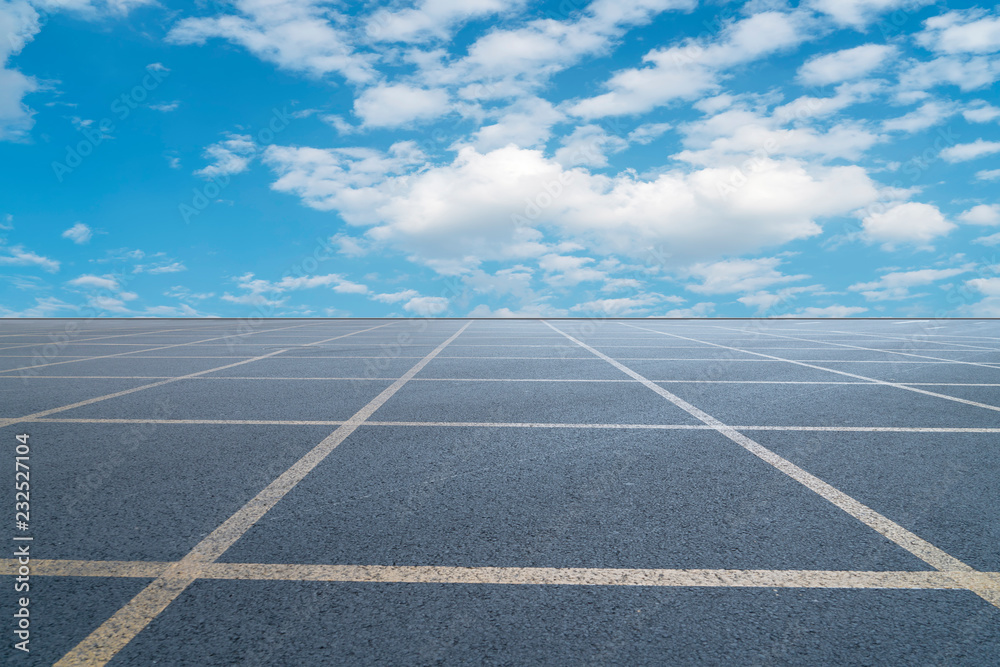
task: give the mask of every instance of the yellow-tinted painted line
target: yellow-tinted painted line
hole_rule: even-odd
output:
[[[704,423],[712,426],[720,433],[764,461],[806,487],[938,570],[949,572],[974,572],[973,568],[843,492],[761,445],[747,436],[645,378],[633,370],[546,322],[549,327],[561,333],[568,339],[606,361],[628,375],[642,382],[645,386]],[[982,595],[981,589],[968,588],[995,605],[999,601],[994,594]]]
[[[188,574],[197,579],[269,581],[308,581],[385,583],[608,586],[696,587],[752,587],[894,589],[945,589],[962,590],[977,587],[987,590],[1000,590],[1000,573],[991,572],[891,571],[696,569],[487,567],[227,563],[213,562],[190,566]],[[32,575],[43,576],[130,578],[151,578],[160,576],[177,563],[129,561],[32,560]],[[2,560],[1,574],[13,576],[19,566],[15,559]]]
[[[413,366],[409,371],[380,393],[259,493],[200,542],[180,561],[173,564],[128,603],[65,655],[56,665],[102,665],[109,661],[190,585],[198,578],[205,567],[216,560],[381,406],[465,330],[472,324],[468,321],[460,329]]]
[[[274,356],[283,353],[287,349],[281,349],[267,354],[218,367],[204,370],[182,376],[172,378],[84,400],[68,405],[42,411],[21,417],[9,419],[0,422],[0,427],[8,426],[14,424],[35,419],[71,409],[88,405],[106,400],[157,387],[183,380],[195,378],[205,374],[231,368]],[[358,333],[389,325],[385,324],[356,332]],[[345,334],[329,340],[349,336],[354,334]]]
[[[380,421],[370,420],[365,422],[365,426],[410,427],[470,427],[546,429],[550,428],[587,429],[672,430],[715,430],[714,426],[703,424],[620,424],[598,423],[494,422],[460,422]],[[27,423],[125,424],[148,424],[242,425],[335,426],[346,423],[342,420],[261,420],[114,418],[24,418],[18,420]],[[1000,427],[901,427],[845,426],[732,425],[733,429],[744,431],[774,431],[904,433],[1000,433]]]
[[[987,404],[929,391],[905,384],[887,381],[829,368],[819,366],[799,360],[788,359],[758,352],[754,352],[731,346],[706,342],[706,344],[716,347],[766,358],[773,361],[783,362],[861,380],[865,380],[879,385],[896,388],[989,410],[1000,412],[1000,406]],[[656,332],[666,336],[699,342],[705,342],[700,340],[665,332]],[[625,326],[650,331],[657,330],[621,323]],[[968,362],[952,362],[980,366],[984,365]]]

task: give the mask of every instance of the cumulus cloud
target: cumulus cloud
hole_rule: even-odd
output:
[[[257,146],[249,135],[227,133],[227,138],[205,148],[204,156],[213,161],[209,165],[195,172],[195,174],[211,179],[240,173],[247,170],[257,151]]]
[[[1000,205],[996,204],[988,205],[982,204],[973,207],[961,213],[957,218],[961,221],[969,224],[980,225],[996,225],[1000,224]]]
[[[793,314],[781,315],[781,317],[801,317],[824,318],[842,318],[851,317],[866,312],[868,309],[864,307],[848,306],[842,305],[833,305],[824,307],[806,307]]]
[[[654,49],[642,57],[646,67],[622,70],[614,74],[605,84],[608,92],[578,102],[569,107],[569,112],[587,119],[609,116],[642,113],[675,100],[691,100],[717,88],[723,71],[800,44],[809,34],[803,14],[768,11],[758,13],[727,25],[720,37],[713,41],[699,42],[694,41],[664,49]]]
[[[449,108],[449,96],[444,90],[420,88],[404,84],[381,84],[364,91],[354,102],[354,112],[368,127],[398,127],[419,120],[428,120],[436,118],[447,112]]]
[[[524,96],[538,89],[555,74],[574,64],[586,55],[603,53],[631,27],[648,23],[655,15],[667,11],[687,11],[695,8],[695,0],[640,0],[623,4],[617,0],[595,0],[566,20],[536,19],[516,28],[491,30],[469,45],[466,56],[449,63],[432,53],[420,59],[420,78],[430,85],[457,85],[459,96],[469,100],[483,100]]]
[[[472,144],[482,153],[512,144],[522,147],[534,147],[544,145],[551,137],[553,125],[563,120],[565,116],[546,100],[532,96],[520,100],[501,111],[496,123],[481,126],[473,135]]]
[[[449,299],[442,297],[419,296],[411,299],[403,306],[404,310],[415,314],[415,315],[428,317],[442,314],[448,309],[449,303]]]
[[[932,0],[811,0],[807,5],[826,14],[838,24],[855,28],[861,29],[874,20],[881,14],[901,9],[914,9],[924,5],[931,4]]]
[[[414,43],[447,38],[455,26],[472,19],[498,14],[512,13],[520,10],[527,0],[423,0],[415,7],[396,10],[385,9],[377,11],[367,19],[366,30],[368,37],[377,41],[401,42]]]
[[[942,150],[940,154],[943,159],[952,163],[972,160],[981,157],[994,154],[1000,152],[1000,142],[990,141],[985,141],[982,139],[977,139],[973,142],[951,146]]]
[[[37,254],[27,250],[21,245],[17,245],[0,249],[0,265],[37,267],[49,273],[54,273],[58,271],[60,266],[60,262]]]
[[[112,275],[97,276],[89,274],[85,274],[71,280],[66,283],[72,286],[79,287],[92,288],[110,290],[117,290],[119,286],[117,279]]]
[[[669,171],[643,179],[630,171],[607,177],[579,167],[568,169],[537,151],[510,146],[485,153],[464,146],[450,164],[432,166],[417,159],[409,165],[392,155],[365,154],[373,168],[361,171],[344,156],[344,148],[330,150],[272,147],[265,158],[279,176],[272,188],[297,195],[308,205],[321,210],[336,210],[349,224],[369,226],[368,238],[397,245],[422,260],[449,260],[470,267],[483,260],[518,258],[528,249],[536,257],[541,247],[530,235],[545,232],[603,254],[618,253],[642,257],[649,247],[668,246],[678,259],[740,254],[820,234],[820,218],[846,214],[876,199],[878,190],[862,168],[854,166],[819,167],[792,160],[763,159],[753,172],[745,175],[738,166]]]
[[[92,230],[88,225],[78,222],[71,227],[67,229],[62,233],[61,237],[68,239],[77,244],[86,244],[92,237]]]
[[[810,277],[804,274],[794,275],[785,275],[776,269],[783,262],[781,257],[771,257],[754,259],[733,259],[710,263],[701,263],[693,266],[686,272],[692,277],[703,281],[698,284],[686,285],[687,290],[704,294],[717,294],[741,292],[753,292],[777,284],[799,281]]]
[[[945,218],[936,206],[914,202],[894,204],[882,212],[874,212],[863,219],[863,234],[867,240],[883,243],[888,250],[898,244],[911,244],[919,246],[925,246],[934,239],[948,234],[956,226]]]
[[[897,50],[894,46],[875,44],[868,44],[812,57],[798,69],[798,78],[806,85],[822,86],[857,79],[888,65],[897,54]]]
[[[33,112],[22,102],[26,95],[38,89],[38,84],[34,78],[22,74],[19,70],[8,67],[8,62],[11,57],[19,54],[26,44],[31,41],[40,29],[39,15],[28,1],[17,1],[0,3],[0,68],[0,141],[8,140],[22,140],[33,125]]]
[[[256,0],[236,0],[233,4],[236,13],[209,17],[191,17],[183,19],[173,26],[166,38],[169,43],[202,45],[211,38],[221,38],[242,46],[259,58],[287,69],[319,76],[337,72],[351,82],[362,83],[373,79],[374,73],[370,63],[371,57],[355,52],[347,34],[329,19],[337,17],[325,4],[316,0],[278,0],[274,2],[260,2]]]
[[[971,268],[967,266],[958,268],[944,269],[923,269],[907,271],[893,271],[885,274],[875,281],[852,284],[848,289],[852,291],[859,292],[869,301],[901,300],[924,295],[910,293],[911,288],[929,285],[936,282],[968,272]]]
[[[987,15],[979,8],[965,11],[953,11],[927,19],[924,24],[924,30],[916,36],[916,42],[935,51],[951,54],[962,53],[970,53],[985,54],[1000,51],[1000,17]]]

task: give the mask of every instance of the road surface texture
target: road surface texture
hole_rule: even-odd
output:
[[[690,320],[45,320],[0,322],[0,432],[7,503],[1,603],[5,665],[630,664],[735,664],[986,665],[1000,661],[1000,321]],[[31,521],[15,524],[15,454],[29,451]],[[29,596],[30,654],[14,648],[21,596]],[[29,594],[17,593],[18,550],[29,549]]]

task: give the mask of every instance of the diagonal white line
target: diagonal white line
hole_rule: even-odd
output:
[[[706,424],[759,458],[790,477],[940,571],[949,572],[974,573],[974,569],[908,530],[765,447],[731,427],[645,378],[640,374],[546,322],[552,329],[561,333],[568,339],[642,383],[653,391]],[[1000,606],[1000,600],[995,591],[969,585],[969,589],[992,604]]]
[[[799,360],[794,360],[747,350],[740,348],[704,341],[688,337],[624,323],[618,323],[628,327],[655,332],[665,336],[701,342],[716,347],[753,355],[769,359],[827,372],[866,381],[872,384],[892,387],[989,410],[1000,412],[1000,406],[982,403],[970,400],[917,388],[911,385],[881,380],[844,371],[819,366]],[[979,366],[983,364],[972,364]]]
[[[183,380],[195,378],[210,373],[231,368],[274,356],[287,351],[287,348],[266,354],[218,367],[204,370],[182,376],[172,378],[84,400],[68,405],[41,411],[20,417],[7,419],[0,422],[0,428],[25,421],[29,421],[42,417],[114,398]],[[363,330],[308,344],[314,345],[378,328],[390,325],[388,323]]]
[[[838,343],[771,333],[762,331],[753,333],[786,339],[813,342],[819,342],[827,345],[860,350],[881,352],[914,357],[948,363],[994,368],[995,367],[984,363],[950,359],[899,351],[892,351],[866,347],[843,343]],[[720,347],[726,347],[700,340],[671,334],[664,334],[664,332],[651,329],[645,329],[665,335],[672,335],[687,340],[696,341],[711,345],[716,345]],[[747,333],[739,329],[714,325],[716,328],[743,333]],[[625,326],[632,326],[639,329],[633,325],[625,324]],[[740,348],[730,348],[745,351]]]
[[[104,359],[160,350],[185,346],[194,345],[208,341],[219,340],[232,337],[230,336],[221,336],[212,338],[162,346],[106,355],[92,356],[47,363],[10,369],[0,370],[0,373],[9,373],[19,371],[25,371],[57,365],[100,359]],[[269,331],[307,326],[312,326],[309,324],[301,324],[266,330]],[[262,331],[246,333],[239,336],[263,333]]]
[[[187,588],[196,580],[205,566],[213,563],[339,445],[429,362],[471,325],[470,321],[413,366],[409,371],[380,393],[259,493],[191,550],[181,561],[173,564],[134,598],[63,657],[56,665],[64,667],[78,664],[102,665],[109,661]]]

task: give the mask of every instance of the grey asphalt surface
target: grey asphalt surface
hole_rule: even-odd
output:
[[[8,458],[8,560],[12,551],[14,434],[30,433],[32,557],[77,568],[78,576],[31,575],[31,654],[11,648],[16,595],[6,577],[0,599],[3,665],[51,665],[96,630],[154,580],[147,576],[108,576],[86,570],[97,561],[123,561],[125,566],[178,561],[321,442],[466,324],[464,331],[384,401],[357,419],[367,419],[218,556],[218,564],[383,566],[929,572],[934,567],[543,322],[528,320],[79,320],[1,320],[0,325],[0,441]],[[987,665],[1000,663],[1000,608],[968,590],[738,586],[724,587],[274,580],[197,579],[110,659],[111,665],[504,664],[834,664]],[[977,570],[996,574],[1000,565],[1000,321],[914,321],[554,320],[550,323],[715,418]],[[841,371],[962,399],[950,400],[831,372]],[[751,351],[808,363],[818,369],[752,355]]]

